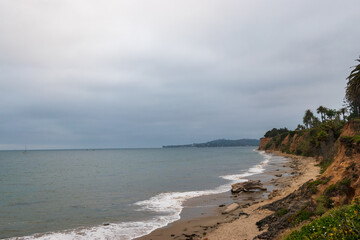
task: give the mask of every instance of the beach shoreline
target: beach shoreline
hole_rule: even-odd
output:
[[[319,168],[315,166],[316,162],[315,158],[308,158],[286,154],[276,151],[267,151],[266,153],[275,156],[284,157],[284,162],[269,162],[268,171],[259,175],[255,175],[247,177],[248,180],[256,180],[261,179],[264,186],[268,188],[267,193],[260,192],[248,193],[233,195],[229,192],[221,194],[217,196],[205,196],[188,200],[185,204],[181,219],[172,223],[165,227],[157,229],[147,235],[135,239],[137,240],[188,239],[207,239],[211,240],[220,239],[252,239],[261,233],[256,226],[256,222],[273,213],[269,210],[259,208],[265,205],[280,199],[286,196],[297,189],[304,183],[311,179],[314,179],[319,173]],[[193,217],[186,217],[186,211],[191,213],[194,209],[191,209],[192,203],[198,201],[195,205],[200,203],[206,205],[208,200],[214,204],[214,199],[218,199],[218,203],[225,202],[219,205],[205,208],[202,209],[202,213],[193,214]],[[240,207],[226,214],[223,214],[224,210],[232,203],[238,203]],[[270,191],[272,196],[268,197]]]

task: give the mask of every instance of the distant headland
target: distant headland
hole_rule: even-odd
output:
[[[200,148],[205,147],[228,147],[247,146],[259,146],[260,141],[257,139],[244,139],[234,140],[222,139],[218,139],[216,140],[215,140],[203,143],[197,143],[181,145],[171,145],[163,146],[163,148],[175,148],[192,147],[196,147]]]

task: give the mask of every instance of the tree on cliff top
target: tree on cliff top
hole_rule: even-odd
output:
[[[323,106],[319,106],[317,109],[317,113],[319,114],[320,112],[321,117],[321,121],[324,122],[326,114],[327,109],[328,110],[327,108]]]
[[[278,128],[273,128],[273,129],[266,132],[264,136],[265,137],[274,137],[281,134],[289,132],[290,131],[286,128],[282,128],[276,129]]]
[[[356,65],[347,78],[348,80],[346,88],[346,93],[345,98],[347,102],[349,105],[351,111],[354,116],[360,116],[360,64]],[[355,60],[359,62],[360,62],[360,59]]]
[[[339,109],[339,113],[343,115],[343,120],[345,120],[345,113],[347,112],[347,108],[344,107],[344,108]]]
[[[325,113],[328,118],[328,119],[333,120],[333,118],[335,118],[337,114],[337,110],[335,109],[329,109],[325,112],[327,113]]]
[[[314,116],[313,112],[309,109],[308,108],[305,112],[305,114],[303,118],[303,122],[306,127],[306,128],[310,128],[318,126],[320,123],[319,119],[318,118]]]

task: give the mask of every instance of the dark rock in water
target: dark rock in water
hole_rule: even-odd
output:
[[[226,204],[223,204],[219,205],[219,207],[224,207],[225,205]]]
[[[266,191],[267,189],[263,187],[263,185],[260,181],[256,181],[250,180],[249,181],[240,183],[236,183],[232,185],[231,193],[232,191],[232,193],[249,192],[249,191],[257,189],[257,190]]]
[[[282,174],[277,174],[274,176],[278,177],[282,177]]]
[[[111,224],[107,223],[104,223],[103,226],[109,226]]]

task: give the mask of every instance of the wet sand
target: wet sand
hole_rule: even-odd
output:
[[[315,166],[315,159],[283,154],[279,152],[271,152],[273,154],[287,158],[278,157],[271,160],[263,173],[247,177],[250,180],[260,180],[267,189],[266,193],[262,191],[243,193],[236,195],[231,194],[230,190],[226,193],[195,198],[189,200],[185,203],[184,208],[181,214],[181,219],[163,228],[154,231],[148,235],[136,239],[138,240],[166,240],[170,239],[183,240],[193,239],[224,240],[231,240],[252,239],[261,233],[256,226],[256,222],[271,214],[271,211],[257,209],[260,207],[282,198],[286,196],[295,190],[308,180],[313,179],[319,174],[319,168]],[[238,203],[240,207],[229,213],[223,214],[224,210],[232,203]],[[269,194],[275,189],[276,195],[269,200]]]

